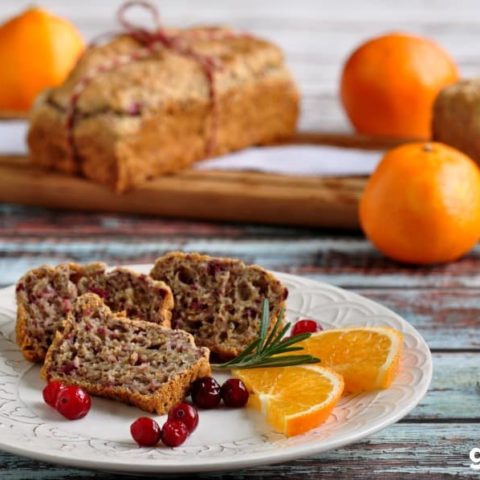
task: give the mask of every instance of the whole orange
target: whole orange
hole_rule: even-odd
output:
[[[27,111],[31,106],[34,99],[40,91],[47,87],[55,86],[63,82],[84,49],[84,42],[80,34],[74,26],[68,21],[53,15],[39,8],[32,8],[0,26],[0,63],[1,67],[0,82],[0,109],[16,111]]]
[[[393,149],[386,154],[369,180],[360,202],[359,212],[361,225],[366,235],[378,249],[387,256],[399,261],[416,264],[427,264],[455,260],[470,250],[480,238],[480,169],[475,162],[459,151],[440,143],[409,143]]]
[[[341,96],[344,107],[355,128],[362,134],[404,138],[408,137],[430,139],[433,102],[438,93],[444,86],[454,83],[458,80],[458,70],[450,56],[438,45],[429,39],[402,33],[391,33],[370,40],[359,47],[349,58],[344,66],[341,81]]]

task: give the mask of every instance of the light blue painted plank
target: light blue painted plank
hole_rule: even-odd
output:
[[[404,480],[409,475],[418,480],[437,480],[447,478],[478,478],[478,473],[470,469],[469,450],[479,446],[478,425],[460,424],[409,424],[401,423],[392,426],[372,436],[368,439],[338,450],[284,464],[254,468],[254,469],[206,475],[183,475],[177,478],[188,479],[245,480],[249,479],[268,480],[286,478],[293,480],[337,480],[341,478],[352,480],[371,478],[391,480]],[[2,480],[24,480],[28,479],[45,480],[61,479],[70,480],[118,480],[118,473],[112,474],[57,467],[0,452],[0,473]]]
[[[459,289],[386,289],[378,288],[376,289],[361,289],[356,291],[364,296],[384,305],[397,313],[417,328],[424,337],[432,349],[480,349],[480,291],[476,289],[463,288]]]
[[[463,260],[448,265],[425,268],[406,267],[387,260],[374,250],[366,240],[348,237],[293,239],[264,238],[256,239],[173,238],[153,240],[149,237],[136,237],[132,235],[118,238],[102,237],[87,240],[45,239],[0,240],[0,252],[3,256],[0,265],[0,283],[4,285],[15,281],[26,269],[27,259],[32,258],[32,265],[62,261],[68,259],[80,261],[103,260],[110,264],[152,261],[159,255],[171,250],[199,251],[212,255],[220,255],[241,258],[248,262],[261,264],[266,268],[300,274],[310,278],[352,288],[381,287],[444,287],[459,286],[480,287],[480,246],[476,248],[471,255]]]
[[[434,353],[433,358],[433,374],[431,386],[425,397],[413,411],[407,416],[407,421],[415,419],[419,421],[432,420],[464,419],[480,425],[480,352],[478,353]]]

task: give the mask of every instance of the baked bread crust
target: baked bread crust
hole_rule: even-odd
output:
[[[233,358],[259,336],[262,300],[268,298],[270,306],[270,328],[272,328],[285,306],[288,291],[274,275],[257,265],[248,265],[237,259],[212,257],[195,253],[171,252],[157,259],[150,275],[155,279],[168,283],[174,295],[175,305],[172,315],[172,327],[184,329],[194,336],[196,344],[207,347],[217,360],[227,360]]]
[[[213,138],[214,142],[210,155],[215,156],[252,145],[267,145],[292,136],[296,128],[299,110],[299,95],[292,78],[284,63],[281,50],[269,42],[250,36],[232,36],[222,39],[193,39],[189,41],[194,51],[218,58],[223,66],[214,72],[218,100],[215,118],[217,127],[213,129],[208,80],[198,62],[167,49],[161,49],[148,58],[125,65],[99,75],[88,85],[79,98],[73,136],[78,159],[74,159],[69,153],[66,127],[66,111],[75,85],[92,68],[139,48],[137,41],[125,36],[117,38],[107,45],[90,48],[80,61],[64,85],[45,93],[38,101],[32,112],[28,141],[32,163],[73,174],[78,171],[86,177],[121,192],[137,186],[149,178],[184,168],[206,157],[207,145]],[[213,29],[205,27],[183,32],[200,32]]]
[[[55,267],[43,266],[30,270],[18,281],[16,291],[17,309],[16,340],[26,360],[39,362],[43,360],[56,329],[62,324],[72,307],[76,297],[84,292],[92,291],[106,296],[109,292],[122,295],[127,289],[131,289],[130,295],[133,299],[144,291],[152,298],[158,296],[154,311],[150,306],[146,313],[149,320],[169,328],[171,324],[171,312],[173,308],[173,296],[169,287],[162,282],[155,281],[145,275],[141,275],[120,266],[107,273],[105,264],[97,262],[84,265],[73,263],[64,263]],[[114,311],[121,312],[125,309],[135,318],[141,316],[142,312],[132,312],[129,301],[121,302],[112,297],[106,300],[113,307],[119,305]],[[114,289],[118,277],[125,282],[125,288]],[[36,308],[35,302],[44,302]]]
[[[28,323],[27,319],[28,317],[25,306],[22,304],[18,304],[17,307],[16,336],[17,343],[20,348],[25,359],[31,362],[40,362],[45,356],[45,351],[37,346],[37,345],[29,334],[27,325]]]
[[[184,399],[192,382],[196,379],[211,374],[208,349],[196,347],[193,337],[185,332],[180,332],[188,341],[190,347],[198,352],[198,360],[187,369],[177,374],[161,385],[154,393],[147,395],[126,386],[108,386],[86,380],[74,379],[72,375],[64,374],[54,369],[55,358],[63,343],[68,341],[69,336],[76,333],[76,329],[79,328],[83,317],[93,315],[103,315],[105,319],[104,325],[114,319],[116,325],[120,324],[126,329],[145,329],[156,330],[160,333],[167,331],[173,333],[173,331],[156,324],[139,320],[133,320],[113,314],[110,310],[97,295],[88,293],[77,298],[73,311],[65,322],[62,331],[58,331],[47,353],[44,365],[41,370],[41,377],[48,381],[58,380],[66,384],[72,384],[84,388],[88,393],[116,400],[136,406],[148,412],[156,413],[160,415],[168,412],[170,408]]]

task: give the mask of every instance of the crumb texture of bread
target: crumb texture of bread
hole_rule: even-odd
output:
[[[210,56],[220,60],[222,67],[214,71],[215,87],[217,92],[216,115],[212,114],[208,79],[198,61],[161,47],[150,57],[127,64],[96,76],[79,97],[73,136],[77,155],[74,159],[70,153],[65,125],[69,102],[76,85],[92,69],[139,49],[140,45],[131,38],[122,35],[107,44],[89,48],[64,84],[51,90],[40,98],[32,112],[28,140],[32,163],[69,173],[78,172],[87,178],[122,192],[139,185],[147,179],[184,168],[196,161],[254,145],[268,145],[290,137],[295,133],[299,112],[299,94],[279,47],[253,36],[228,36],[222,39],[206,39],[194,34],[206,28],[184,30],[191,49],[198,54]]]
[[[16,288],[17,312],[16,339],[26,359],[33,361],[42,361],[57,329],[61,326],[72,309],[75,298],[89,291],[99,295],[114,312],[123,312],[132,318],[143,320],[170,327],[171,315],[173,307],[173,296],[169,287],[162,282],[153,280],[149,277],[121,267],[108,271],[104,263],[92,263],[84,265],[66,262],[55,267],[44,266],[28,271],[18,282]]]
[[[192,336],[184,331],[165,328],[155,323],[130,319],[119,314],[114,314],[97,294],[87,293],[77,298],[62,330],[57,332],[54,340],[47,353],[41,374],[47,381],[57,380],[69,385],[78,385],[91,394],[122,401],[152,413],[163,414],[185,397],[192,382],[196,379],[211,374],[208,349],[196,347]]]
[[[193,335],[197,344],[208,348],[215,357],[223,361],[236,356],[249,344],[258,337],[263,299],[269,299],[270,306],[271,328],[284,306],[289,291],[270,273],[256,265],[247,265],[239,260],[211,257],[194,253],[173,252],[157,259],[151,273],[152,278],[166,282],[172,290],[175,303],[172,319],[172,327],[185,330]]]

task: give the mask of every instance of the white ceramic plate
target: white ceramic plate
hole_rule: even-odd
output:
[[[359,440],[397,421],[413,409],[428,389],[432,372],[432,361],[428,347],[420,335],[410,324],[388,309],[353,293],[325,284],[286,274],[277,274],[290,290],[288,302],[288,320],[293,321],[300,317],[316,318],[326,328],[360,325],[393,327],[403,332],[405,339],[405,351],[402,359],[400,372],[391,388],[384,391],[345,396],[324,425],[303,435],[287,438],[272,431],[259,414],[248,409],[201,411],[199,427],[183,446],[173,449],[164,447],[138,448],[131,439],[129,431],[130,422],[145,412],[116,402],[94,397],[92,409],[85,418],[75,421],[67,421],[43,402],[41,392],[44,385],[39,376],[39,367],[24,360],[15,343],[15,304],[13,286],[0,291],[0,449],[41,460],[73,466],[123,472],[166,473],[181,473],[235,469],[291,460],[343,446]],[[134,266],[137,271],[149,272],[150,266]]]

